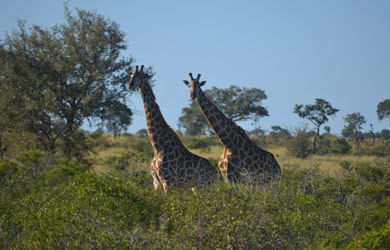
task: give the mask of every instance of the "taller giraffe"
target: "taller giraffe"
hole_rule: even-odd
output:
[[[128,88],[131,89],[139,88],[143,102],[148,135],[154,151],[154,155],[150,167],[155,191],[162,185],[164,192],[167,193],[170,186],[185,188],[192,188],[196,194],[196,187],[210,184],[217,178],[217,173],[213,166],[205,159],[189,152],[184,146],[178,136],[166,122],[162,115],[149,82],[150,75],[143,71],[143,64],[139,70],[137,65],[134,72],[130,74],[130,80]]]
[[[258,147],[251,141],[247,134],[242,128],[226,117],[214,103],[210,101],[201,89],[201,87],[207,82],[205,81],[200,82],[200,73],[195,80],[190,72],[190,81],[184,80],[184,83],[190,88],[191,98],[196,100],[209,124],[213,129],[216,135],[223,146],[223,153],[220,158],[218,165],[222,174],[226,181],[233,182],[241,180],[244,174],[249,174],[256,177],[261,176],[266,178],[266,180],[280,176],[281,172],[280,167],[273,154]]]

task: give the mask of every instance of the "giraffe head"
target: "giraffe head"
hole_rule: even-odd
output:
[[[189,73],[190,79],[190,81],[183,80],[186,85],[190,88],[191,98],[192,99],[196,99],[201,86],[202,86],[207,82],[205,81],[200,82],[199,80],[201,75],[199,74],[198,74],[196,79],[193,78],[192,73]]]
[[[134,72],[133,73],[129,72],[130,77],[130,81],[128,87],[128,89],[134,89],[140,86],[140,84],[144,83],[145,81],[149,80],[150,77],[148,73],[143,71],[144,67],[142,64],[140,70],[137,65],[136,68]]]

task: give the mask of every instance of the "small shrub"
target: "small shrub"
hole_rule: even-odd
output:
[[[318,136],[317,141],[317,149],[316,154],[323,155],[327,154],[328,153],[330,148],[331,142],[326,136]]]
[[[339,164],[340,167],[344,170],[348,171],[352,171],[353,167],[352,169],[352,163],[349,161],[341,161]]]
[[[18,170],[18,165],[15,163],[7,159],[4,159],[0,164],[0,182],[3,183],[7,180],[11,178],[12,178],[13,174]]]
[[[107,164],[113,169],[120,171],[122,171],[129,167],[134,168],[138,168],[136,167],[140,164],[150,163],[153,157],[153,153],[149,153],[137,152],[130,151],[118,156],[109,156],[105,162]]]
[[[381,183],[385,181],[390,181],[390,180],[386,178],[389,177],[388,174],[390,170],[381,166],[377,164],[371,164],[367,162],[359,162],[354,165],[354,168],[358,176],[363,179],[369,182]]]
[[[291,138],[287,146],[288,151],[292,156],[302,158],[307,158],[311,153],[312,148],[311,147],[310,135],[307,133],[307,129],[308,128],[305,127],[301,128],[297,128],[295,132],[295,136]]]
[[[125,147],[133,151],[146,153],[149,152],[153,152],[153,149],[150,143],[148,138],[146,136],[145,138],[141,137],[135,138],[136,137],[132,138],[125,143]]]
[[[99,129],[89,134],[90,137],[95,140],[103,136],[103,130]]]
[[[46,185],[53,186],[59,184],[68,183],[71,179],[72,177],[76,175],[77,171],[73,168],[66,166],[61,166],[53,169],[49,171],[45,174],[44,180]]]
[[[339,154],[347,154],[352,148],[344,138],[339,139],[338,137],[332,144],[330,148],[329,147],[329,151],[330,153]]]
[[[381,249],[386,250],[384,249],[389,249],[390,243],[390,222],[388,222],[385,226],[379,229],[373,230],[369,232],[359,236],[355,237],[354,241],[347,246],[346,249],[354,250],[367,249]]]

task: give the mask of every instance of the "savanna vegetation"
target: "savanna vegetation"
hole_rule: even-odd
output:
[[[331,129],[324,124],[339,111],[324,99],[316,99],[313,105],[296,105],[294,113],[314,124],[314,131],[308,125],[290,130],[274,125],[268,134],[260,128],[259,118],[270,115],[260,102],[268,97],[259,89],[242,89],[236,86],[225,89],[213,88],[207,93],[233,121],[253,120],[255,129],[249,133],[256,144],[274,154],[282,168],[282,178],[260,185],[247,175],[242,183],[226,184],[221,179],[209,188],[195,195],[189,190],[173,189],[167,194],[153,190],[149,167],[153,152],[145,129],[135,134],[122,133],[131,123],[132,110],[125,104],[130,92],[125,87],[133,58],[120,58],[120,52],[127,48],[123,34],[116,23],[93,12],[77,10],[75,15],[65,8],[66,23],[45,30],[37,26],[28,29],[20,22],[20,31],[7,36],[0,46],[0,249],[333,249],[387,249],[390,245],[390,130],[362,132],[362,126],[367,120],[358,111],[343,118],[346,124],[341,137],[330,133]],[[178,133],[183,142],[191,151],[208,159],[216,167],[222,148],[194,104],[190,103],[179,120],[183,131]],[[390,118],[389,99],[378,104],[377,114],[380,120]],[[94,132],[83,131],[80,126],[88,122],[99,129]],[[320,134],[320,127],[324,125],[326,133]]]
[[[285,146],[299,135],[288,137],[270,136],[252,139],[275,154],[283,169],[282,179],[262,185],[254,184],[249,176],[241,184],[227,184],[219,181],[208,190],[195,195],[190,190],[174,189],[166,195],[153,189],[152,179],[148,170],[152,152],[147,136],[126,134],[116,138],[98,131],[86,135],[91,152],[84,162],[57,157],[53,153],[31,150],[2,159],[0,166],[1,189],[0,212],[0,235],[1,249],[17,249],[108,248],[156,248],[249,249],[332,249],[336,248],[351,249],[385,249],[390,242],[390,165],[387,150],[387,157],[364,154],[349,140],[344,140],[347,145],[351,144],[348,155],[335,149],[346,147],[338,138],[328,136],[329,144],[319,143],[318,151],[324,152],[327,146],[328,152],[303,158],[294,157]],[[185,145],[194,152],[206,157],[216,166],[221,147],[213,136],[196,137],[192,136],[182,136]],[[360,144],[361,148],[381,147],[384,141],[367,141]]]

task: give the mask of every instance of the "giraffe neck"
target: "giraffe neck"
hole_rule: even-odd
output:
[[[216,135],[225,147],[230,147],[234,146],[234,142],[232,136],[232,134],[236,131],[238,126],[224,115],[216,105],[212,102],[208,98],[200,88],[197,94],[197,101],[210,126],[212,127]]]
[[[146,82],[139,87],[144,106],[145,117],[148,135],[154,150],[158,152],[163,150],[166,145],[173,138],[176,143],[182,144],[179,139],[175,132],[169,126],[166,122],[163,116],[157,103],[156,103],[154,94],[150,84]]]

